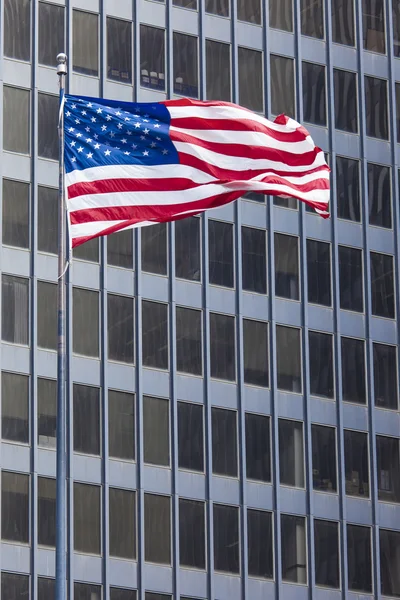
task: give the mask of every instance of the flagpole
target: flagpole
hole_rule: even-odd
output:
[[[62,53],[57,55],[57,72],[59,79],[60,101],[60,107],[58,131],[59,135],[59,190],[58,249],[58,343],[57,366],[57,448],[56,483],[56,589],[55,600],[67,600],[66,591],[66,462],[66,347],[65,339],[66,301],[66,232],[64,178],[64,114],[63,107],[65,88],[65,79],[67,72],[67,56]]]

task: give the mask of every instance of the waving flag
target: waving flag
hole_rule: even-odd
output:
[[[296,198],[310,205],[323,217],[329,217],[329,169],[321,149],[316,147],[306,129],[294,120],[282,115],[272,121],[239,106],[224,102],[207,102],[185,99],[173,100],[157,103],[127,103],[110,100],[66,95],[64,107],[66,194],[70,236],[73,248],[93,238],[128,228],[185,218],[233,201],[248,192]]]

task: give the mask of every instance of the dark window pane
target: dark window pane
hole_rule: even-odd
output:
[[[358,133],[357,92],[357,87],[356,74],[338,69],[334,69],[334,83],[335,105],[335,125],[336,129],[352,133]]]
[[[396,82],[395,87],[395,102],[396,120],[397,142],[398,143],[400,143],[400,84]],[[400,38],[397,46],[400,57]],[[400,8],[400,3],[399,5],[399,10]],[[400,18],[400,13],[399,16]]]
[[[37,242],[39,251],[55,254],[58,254],[58,190],[53,188],[38,186],[38,213],[41,217],[38,221],[38,233]]]
[[[238,508],[234,506],[227,506],[214,503],[213,508],[214,538],[214,569],[217,571],[239,574],[240,570],[239,557],[239,521]]]
[[[170,504],[170,497],[145,493],[144,496],[144,520],[145,538],[144,542],[145,548],[145,561],[160,564],[171,564],[171,527]]]
[[[73,352],[79,354],[91,357],[99,357],[99,298],[97,292],[85,289],[77,288],[73,288]]]
[[[254,24],[261,24],[261,0],[237,0],[237,18],[242,21],[248,22]]]
[[[269,383],[269,372],[268,349],[269,340],[268,337],[268,324],[252,320],[243,319],[243,342],[244,364],[244,383],[264,387],[268,387]]]
[[[344,430],[345,467],[346,489],[346,495],[369,498],[369,471],[368,448],[368,434],[363,432],[348,430]]]
[[[109,488],[109,552],[110,556],[131,559],[136,559],[136,511],[135,492],[122,489]]]
[[[3,178],[3,203],[2,244],[23,248],[29,248],[29,194],[30,188],[28,183],[19,182]]]
[[[302,67],[303,95],[303,115],[304,121],[317,125],[326,126],[326,94],[325,71],[325,67],[321,65],[313,63],[303,62]]]
[[[234,260],[233,237],[233,224],[217,221],[209,219],[208,224],[209,256],[209,282],[212,284],[232,288],[234,287]]]
[[[325,306],[331,306],[331,265],[330,244],[328,243],[307,239],[307,261],[308,283],[308,302]]]
[[[380,557],[381,579],[381,593],[387,596],[397,597],[400,596],[400,573],[399,566],[400,544],[400,531],[391,531],[380,529],[379,533],[380,539]]]
[[[294,79],[294,60],[286,57],[270,54],[271,97],[271,111],[273,115],[279,115],[283,113],[288,116],[295,117],[295,102]]]
[[[298,208],[298,202],[296,199],[292,198],[274,197],[273,200],[273,204],[278,207],[288,209],[297,210]]]
[[[45,2],[39,2],[39,64],[53,67],[56,66],[56,60],[57,54],[65,49],[64,18],[64,6],[59,6]],[[47,582],[52,580],[43,580]]]
[[[399,439],[385,436],[376,436],[377,460],[378,482],[378,498],[383,501],[400,503],[400,444]]]
[[[200,239],[200,219],[196,217],[189,217],[175,222],[175,269],[177,278],[186,279],[190,281],[200,281],[201,277],[201,262]]]
[[[141,24],[140,29],[140,86],[161,90],[165,90],[165,31],[166,30]]]
[[[315,567],[315,575],[316,585],[338,589],[340,585],[339,558],[338,523],[324,520],[314,520],[314,537],[316,562]]]
[[[58,333],[57,314],[57,284],[39,281],[37,283],[37,341],[38,347],[51,350],[57,350]]]
[[[52,579],[40,577],[38,579],[38,600],[55,600],[55,579]]]
[[[266,251],[266,232],[265,230],[242,226],[241,230],[242,236],[242,286],[243,290],[250,291],[263,294],[267,294],[267,274]]]
[[[282,297],[294,300],[299,300],[299,268],[298,245],[298,237],[286,235],[278,233],[274,233],[275,264],[275,291],[276,295]]]
[[[56,539],[56,480],[42,477],[38,477],[38,544],[44,546],[55,547]]]
[[[101,586],[97,585],[80,583],[74,582],[74,600],[101,600]]]
[[[365,76],[365,90],[366,112],[366,132],[368,136],[377,138],[387,140],[389,135],[388,130],[388,112],[387,89],[387,81],[369,76]]]
[[[366,404],[366,388],[365,365],[365,342],[361,340],[343,337],[341,341],[342,384],[342,396],[344,401],[360,404]]]
[[[4,85],[3,90],[3,150],[23,154],[29,154],[30,150],[30,93],[28,90],[11,87]]]
[[[108,359],[131,364],[134,362],[134,302],[132,297],[128,297],[111,294],[107,294],[108,309],[107,311],[108,345]]]
[[[163,275],[167,275],[167,227],[166,223],[162,223],[141,228],[141,249],[142,271]]]
[[[365,592],[369,593],[372,592],[372,569],[371,546],[371,531],[369,527],[363,527],[347,524],[347,540],[348,572],[349,590]]]
[[[270,433],[270,420],[267,416],[250,413],[245,413],[246,458],[246,475],[248,479],[267,482],[271,482],[271,456]]]
[[[74,452],[76,452],[93,455],[100,455],[100,390],[96,387],[73,384],[73,416]]]
[[[268,512],[248,509],[247,512],[248,538],[248,572],[250,576],[259,577],[269,579],[273,579],[273,551],[272,528],[272,514]]]
[[[29,281],[28,279],[2,274],[2,340],[8,342],[23,345],[29,345]]]
[[[212,407],[212,470],[214,474],[237,477],[238,473],[237,440],[237,414],[233,411]]]
[[[349,310],[359,312],[363,312],[364,308],[363,291],[363,273],[362,250],[360,249],[342,246],[338,246],[339,268],[340,300],[340,309]]]
[[[96,486],[83,484],[74,482],[74,550],[77,552],[100,555],[100,487]]]
[[[132,230],[126,229],[107,236],[107,265],[129,269],[133,269],[133,245]]]
[[[30,0],[5,0],[4,5],[4,56],[24,61],[30,61],[31,37],[31,4]]]
[[[1,575],[1,597],[10,600],[22,600],[29,599],[29,575],[24,575],[16,574],[12,573],[2,572]]]
[[[142,362],[143,366],[158,368],[168,370],[168,305],[144,300],[142,302]]]
[[[239,84],[239,104],[253,111],[262,113],[264,109],[263,84],[263,57],[262,52],[254,50],[248,48],[238,47],[238,62]]]
[[[56,448],[56,423],[57,401],[57,382],[53,380],[38,378],[37,382],[38,410],[38,445],[49,448]]]
[[[312,395],[330,398],[334,398],[334,376],[333,353],[333,341],[331,335],[318,332],[309,331],[309,354],[310,376],[310,392]]]
[[[364,49],[375,52],[385,54],[385,37],[384,6],[383,0],[374,0],[374,3],[369,0],[362,0],[363,35],[363,41]]]
[[[230,45],[228,44],[206,39],[206,95],[208,100],[212,100],[231,101],[231,66]]]
[[[392,202],[391,197],[391,184],[390,177],[391,171],[389,167],[368,163],[368,188],[369,210],[369,224],[390,229],[392,225],[391,206]]]
[[[269,0],[269,24],[271,28],[280,29],[285,31],[292,32],[293,30],[293,0]]]
[[[39,93],[38,96],[38,157],[45,158],[54,160],[58,160],[59,154],[59,145],[57,125],[58,125],[59,101],[58,97],[49,94]]]
[[[357,222],[361,222],[360,195],[359,161],[337,156],[336,161],[337,202],[337,212],[338,218],[344,219]]]
[[[255,192],[249,192],[242,195],[243,199],[252,201],[254,202],[263,203],[265,202],[265,198],[264,194]]]
[[[279,456],[280,484],[293,487],[304,488],[304,456],[303,433],[303,427],[301,422],[283,419],[279,419]]]
[[[73,70],[81,74],[96,76],[98,75],[98,66],[99,62],[98,55],[98,45],[99,41],[98,24],[98,16],[99,15],[74,9],[73,12]]]
[[[178,468],[202,472],[204,471],[204,458],[203,417],[203,406],[184,402],[178,402]]]
[[[337,488],[336,451],[336,443],[335,428],[328,427],[312,424],[312,456],[313,478],[313,489],[319,491],[336,492]]]
[[[2,439],[22,443],[29,444],[29,377],[21,374],[5,372],[1,372],[1,407],[2,429]]]
[[[229,0],[205,0],[205,8],[206,12],[220,16],[229,17]]]
[[[277,379],[278,389],[289,391],[297,393],[301,393],[302,389],[301,357],[300,338],[300,331],[301,330],[277,325],[276,330],[277,364]]]
[[[29,543],[29,476],[13,472],[2,471],[1,476],[1,539],[21,543]]]
[[[198,97],[198,38],[193,36],[175,32],[173,32],[173,72],[174,86],[173,90],[175,94],[183,96]]]
[[[282,541],[281,545],[282,561],[282,579],[285,581],[304,584],[307,583],[307,564],[306,541],[305,518],[282,514],[281,517],[281,531]]]
[[[144,462],[155,465],[168,466],[170,463],[169,436],[169,400],[147,396],[143,396],[143,428]]]
[[[323,39],[324,35],[324,19],[323,0],[301,0],[301,34],[308,36]]]
[[[85,261],[99,263],[99,238],[94,238],[77,247],[73,249],[73,258]]]
[[[400,57],[400,5],[398,1],[394,1],[396,2],[392,2],[392,10],[391,21],[393,25],[393,52],[395,57]],[[390,15],[389,18],[390,20]]]
[[[127,460],[135,460],[135,420],[134,395],[126,392],[108,390],[108,428],[109,456],[115,458]]]
[[[106,22],[107,30],[107,78],[124,83],[132,83],[132,26],[131,22],[109,17],[107,16]]]
[[[220,314],[210,313],[210,363],[211,377],[224,380],[233,381],[236,379],[235,344],[235,317]]]
[[[370,253],[371,267],[371,279],[372,315],[393,319],[395,317],[394,288],[393,256],[372,252]]]
[[[190,9],[197,10],[197,0],[173,0],[172,5],[180,7]]]
[[[110,600],[136,600],[137,596],[137,594],[136,590],[124,589],[122,588],[110,587]]]
[[[354,0],[336,0],[336,2],[332,3],[331,9],[332,27],[332,38],[334,43],[342,44],[351,46],[355,46],[354,5]]]
[[[373,343],[374,382],[375,406],[382,408],[397,410],[398,406],[397,364],[397,357],[396,346],[392,346],[384,344]]]
[[[176,307],[176,366],[177,372],[189,373],[195,375],[202,375],[202,322],[201,311],[180,307]]]
[[[205,569],[206,563],[205,538],[205,524],[204,503],[191,500],[179,499],[179,540],[180,566],[193,567],[199,569]]]

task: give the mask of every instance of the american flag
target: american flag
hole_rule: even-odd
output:
[[[129,228],[180,219],[229,203],[249,192],[296,198],[310,205],[323,217],[329,217],[329,169],[322,150],[316,147],[306,129],[294,120],[283,115],[272,121],[232,103],[222,102],[206,102],[187,99],[168,100],[160,103],[129,103],[103,99],[65,95],[64,111],[66,200],[71,244],[75,247],[93,238]]]

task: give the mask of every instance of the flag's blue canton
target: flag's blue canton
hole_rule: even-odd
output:
[[[174,164],[179,162],[178,154],[169,136],[170,115],[168,109],[161,103],[130,103],[66,95],[64,112],[65,152],[65,164],[66,172],[107,165],[118,165],[141,164],[145,165]]]

